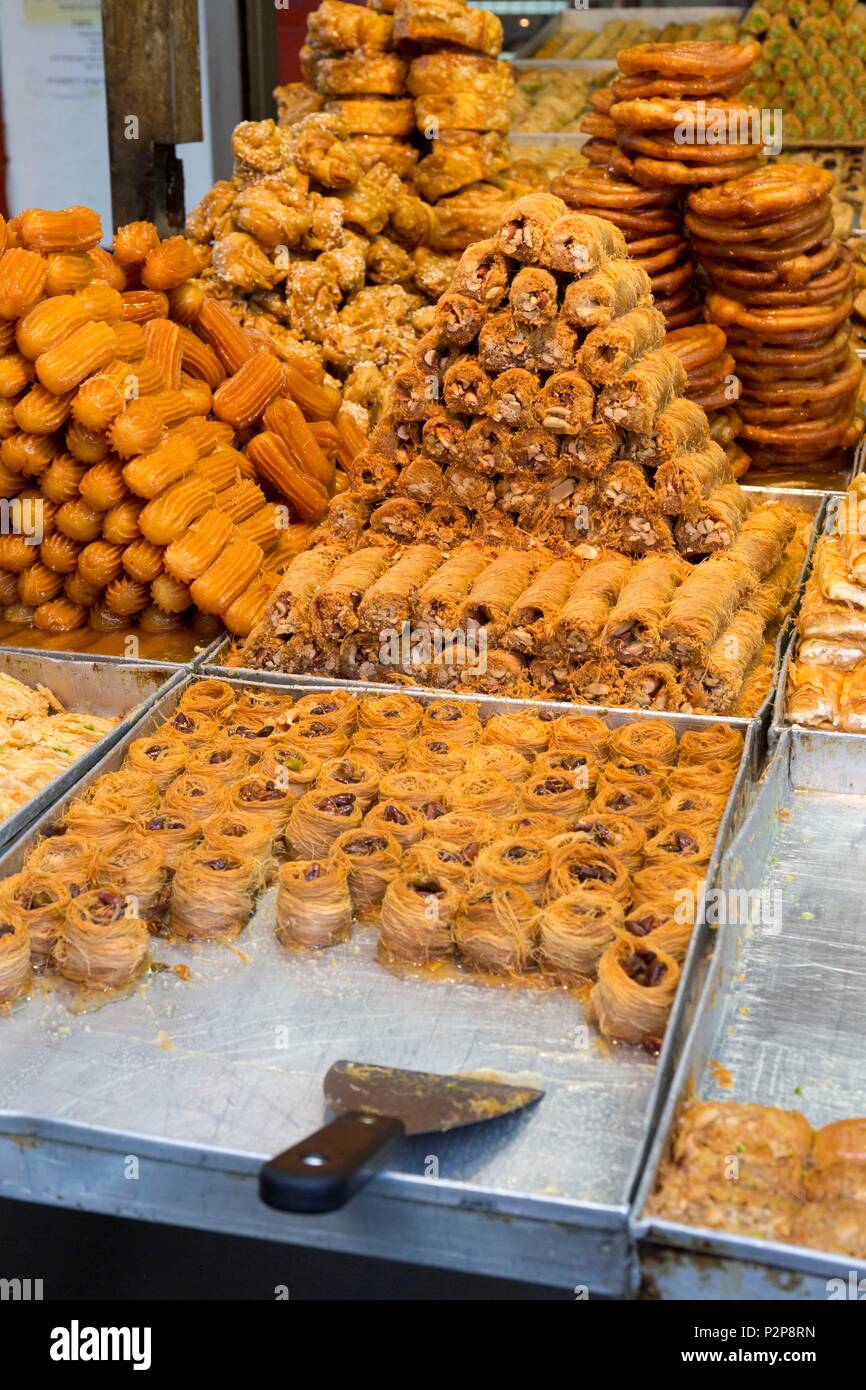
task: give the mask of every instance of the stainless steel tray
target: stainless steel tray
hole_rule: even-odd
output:
[[[702,1297],[731,1298],[747,1283],[753,1297],[777,1297],[783,1288],[790,1296],[827,1299],[827,1278],[866,1274],[866,1262],[779,1243],[684,1226],[644,1212],[681,1103],[693,1091],[703,1098],[736,1100],[802,1110],[815,1126],[866,1112],[866,1054],[862,1026],[866,1005],[866,975],[862,967],[866,912],[862,881],[866,744],[860,739],[784,731],[763,776],[749,814],[723,856],[717,880],[721,890],[767,891],[769,908],[760,924],[720,927],[717,948],[634,1205],[632,1228],[637,1239],[669,1249],[650,1252],[649,1263],[656,1292],[667,1297],[681,1284],[683,1271],[701,1271]],[[722,1067],[732,1078],[730,1087],[719,1084]]]
[[[0,638],[0,651],[22,654],[33,657],[55,657],[66,661],[91,663],[96,662],[123,668],[145,667],[162,669],[166,672],[200,669],[229,640],[223,633],[206,643],[187,660],[175,661],[99,653],[85,650],[73,650],[65,647],[47,648],[3,643]],[[75,641],[76,633],[65,634],[70,643]],[[100,634],[90,634],[95,641]]]
[[[561,991],[492,989],[464,980],[398,979],[375,963],[375,933],[359,929],[352,942],[312,957],[284,952],[273,935],[273,889],[233,950],[154,943],[160,960],[189,964],[190,984],[166,972],[151,977],[146,988],[93,1013],[71,1014],[57,993],[39,997],[0,1022],[0,1194],[31,1201],[57,1201],[87,1209],[464,1270],[625,1296],[635,1274],[627,1225],[628,1203],[681,1043],[688,985],[682,984],[659,1060],[635,1049],[602,1045],[575,998]],[[407,1142],[391,1167],[341,1213],[322,1218],[280,1216],[258,1203],[255,1178],[261,1161],[319,1126],[324,1116],[321,1083],[328,1065],[341,1056],[438,1071],[485,1070],[536,1077],[548,1091],[540,1107],[493,1127]],[[119,764],[129,742],[157,727],[169,715],[194,676],[169,689],[78,788]],[[741,815],[754,770],[756,726],[740,721],[748,743],[718,839],[719,850]],[[16,871],[31,845],[62,813],[67,797],[0,861],[0,877]],[[684,976],[707,946],[707,932],[698,926]],[[669,721],[682,731],[701,721],[673,715]],[[138,1180],[128,1180],[129,1156],[138,1160]],[[505,709],[503,701],[481,700],[482,709]]]
[[[43,685],[53,692],[69,712],[90,714],[103,717],[122,717],[118,726],[74,762],[27,803],[0,824],[0,847],[9,844],[48,809],[102,757],[132,727],[144,710],[175,677],[176,668],[139,663],[127,669],[121,664],[95,660],[68,661],[65,657],[16,652],[0,647],[0,671],[33,688]]]

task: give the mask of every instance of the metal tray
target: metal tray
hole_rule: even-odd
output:
[[[601,32],[611,20],[639,21],[645,25],[662,27],[669,23],[703,23],[712,18],[723,18],[739,22],[743,13],[742,7],[708,6],[667,6],[648,8],[628,8],[601,9],[584,7],[574,10],[564,9],[554,16],[524,44],[516,48],[513,61],[515,65],[600,69],[616,67],[616,55],[601,59],[582,59],[564,60],[560,58],[537,59],[532,56],[555,33],[568,30],[574,31],[591,30]]]
[[[358,930],[353,941],[313,957],[288,954],[274,939],[272,889],[234,950],[154,943],[161,960],[189,964],[191,983],[161,972],[134,994],[95,1012],[71,1014],[58,992],[39,997],[0,1022],[0,1195],[358,1253],[624,1296],[632,1289],[635,1272],[627,1224],[628,1204],[682,1039],[687,983],[681,987],[658,1061],[637,1049],[607,1046],[586,1026],[581,1005],[564,991],[492,989],[464,980],[399,979],[375,963],[375,933]],[[437,1071],[486,1070],[536,1077],[548,1091],[540,1107],[492,1127],[406,1142],[395,1163],[343,1211],[321,1218],[278,1215],[258,1202],[256,1180],[261,1162],[323,1122],[322,1080],[328,1065],[341,1056]],[[161,725],[193,676],[169,689],[77,789],[119,765],[128,743]],[[755,727],[740,721],[748,742],[717,842],[719,850],[741,814],[754,769]],[[61,814],[67,797],[0,861],[0,877],[16,871],[33,843]],[[707,948],[707,933],[697,927],[689,960]],[[700,721],[674,715],[669,721],[682,731]],[[130,1157],[137,1159],[137,1180],[129,1181]],[[504,708],[500,701],[482,700],[485,710]]]
[[[37,657],[56,657],[67,661],[98,662],[123,668],[145,667],[174,672],[199,668],[215,654],[226,642],[225,632],[204,644],[187,659],[174,661],[145,657],[130,657],[86,650],[85,644],[88,640],[95,645],[103,635],[91,632],[86,635],[83,631],[59,635],[52,639],[55,643],[54,647],[19,645],[4,642],[0,636],[0,651],[19,653]],[[72,649],[76,641],[81,649]]]
[[[69,712],[90,714],[102,717],[122,717],[118,726],[69,766],[17,811],[0,824],[0,848],[10,843],[47,810],[122,738],[159,694],[176,678],[176,669],[141,662],[126,668],[120,664],[91,659],[72,662],[65,657],[16,652],[0,647],[0,671],[33,688],[43,685],[53,692]]]
[[[693,1089],[702,1098],[736,1100],[802,1110],[815,1126],[866,1112],[866,1072],[862,1022],[866,1006],[866,977],[861,964],[866,915],[861,873],[864,829],[863,790],[866,786],[866,746],[861,739],[785,731],[765,772],[748,816],[723,856],[717,882],[723,890],[759,890],[778,895],[767,924],[721,927],[714,958],[635,1201],[631,1228],[638,1240],[668,1247],[664,1253],[649,1249],[649,1267],[656,1294],[669,1297],[687,1273],[701,1273],[701,1298],[731,1298],[747,1283],[751,1297],[827,1298],[827,1278],[866,1274],[866,1262],[769,1241],[684,1226],[644,1212],[682,1102]],[[732,1075],[730,1087],[719,1084],[722,1067]]]

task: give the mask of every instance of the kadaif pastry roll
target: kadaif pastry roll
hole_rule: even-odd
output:
[[[578,435],[591,425],[595,406],[595,396],[591,386],[581,371],[573,370],[554,373],[540,390],[534,401],[534,413],[537,421],[545,429],[557,434]]]
[[[534,402],[540,387],[540,379],[537,374],[525,368],[512,368],[501,372],[492,378],[489,400],[486,409],[487,414],[497,424],[514,429],[531,426],[535,423]]]
[[[636,665],[662,655],[664,648],[659,628],[667,613],[673,593],[690,572],[688,564],[676,555],[650,555],[643,558],[634,566],[609,615],[602,634],[602,640],[619,662],[626,665]]]
[[[526,195],[518,199],[507,208],[502,218],[496,242],[498,250],[504,255],[529,264],[548,264],[542,259],[548,235],[567,210],[562,200],[549,193],[538,192]]]
[[[648,275],[639,265],[629,259],[612,259],[593,273],[582,276],[567,285],[563,299],[563,315],[573,326],[582,329],[591,329],[609,324],[634,309],[651,303],[651,287]]]
[[[642,433],[650,433],[657,417],[686,386],[686,375],[678,356],[662,347],[649,353],[619,379],[603,388],[599,401],[600,415],[621,428]]]
[[[639,359],[660,346],[664,339],[665,323],[663,316],[652,305],[634,309],[606,325],[595,328],[588,334],[581,351],[581,369],[594,384],[601,386],[616,382],[623,373],[631,369]]]
[[[519,271],[513,279],[509,293],[509,304],[515,321],[528,328],[540,327],[556,318],[558,310],[558,286],[555,276],[545,269],[527,265]]]
[[[594,270],[613,257],[621,258],[627,256],[627,246],[622,232],[609,221],[582,213],[566,210],[560,217],[545,227],[542,252],[538,259],[539,263],[551,269],[573,275]]]
[[[492,309],[498,307],[507,297],[509,286],[509,274],[506,258],[498,249],[494,240],[490,239],[477,242],[464,251],[456,267],[451,284],[451,290],[474,299]]]
[[[675,534],[678,546],[683,554],[690,555],[729,551],[748,512],[750,504],[748,494],[743,491],[736,482],[730,481],[719,487],[696,508],[694,517],[682,516],[675,526]]]

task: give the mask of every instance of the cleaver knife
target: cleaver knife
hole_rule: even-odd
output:
[[[511,1114],[537,1102],[544,1094],[543,1090],[470,1077],[421,1072],[342,1060],[332,1066],[324,1079],[324,1096],[336,1117],[314,1134],[275,1157],[261,1168],[259,1186],[260,1198],[271,1207],[296,1213],[323,1213],[339,1209],[384,1166],[386,1158],[398,1141],[408,1135],[446,1131]]]

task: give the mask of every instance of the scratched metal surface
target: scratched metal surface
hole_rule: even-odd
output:
[[[763,919],[751,925],[722,927],[702,999],[675,1078],[635,1204],[637,1233],[671,1244],[753,1259],[804,1273],[824,1273],[835,1262],[846,1270],[858,1262],[778,1244],[702,1231],[641,1214],[666,1149],[679,1104],[692,1089],[701,1098],[739,1101],[802,1110],[816,1128],[840,1118],[866,1113],[866,1044],[862,1027],[866,1011],[866,895],[862,889],[866,845],[866,740],[848,736],[806,735],[790,729],[782,734],[744,824],[721,861],[718,883],[724,888],[758,890],[769,895]]]
[[[317,956],[288,954],[274,940],[273,890],[263,898],[235,950],[153,943],[158,960],[189,965],[192,981],[158,973],[132,996],[79,1015],[59,990],[20,1008],[0,1023],[0,1133],[53,1133],[59,1123],[82,1144],[113,1147],[144,1136],[167,1159],[248,1174],[256,1163],[320,1126],[325,1116],[320,1084],[330,1063],[341,1057],[436,1071],[491,1071],[520,1075],[547,1089],[542,1103],[526,1113],[450,1135],[407,1142],[391,1170],[376,1179],[376,1190],[423,1201],[523,1214],[584,1226],[625,1227],[629,1196],[679,1038],[674,1021],[658,1063],[637,1049],[607,1047],[587,1025],[578,1000],[562,991],[489,988],[466,979],[397,978],[375,963],[375,932],[360,930],[351,942]],[[172,711],[183,685],[169,691],[91,776],[120,764],[126,742],[156,726]],[[0,861],[0,877],[17,870],[37,827]],[[749,737],[736,793],[741,801],[753,753],[753,726],[745,726]],[[429,1154],[439,1159],[439,1181],[432,1185],[423,1172]],[[684,729],[700,722],[682,716],[672,721]],[[42,828],[60,815],[56,806]]]
[[[0,823],[0,847],[9,844],[31,825],[119,740],[150,702],[176,677],[177,669],[142,662],[129,669],[100,659],[73,662],[58,656],[0,649],[0,673],[13,678],[34,689],[42,685],[50,690],[69,713],[87,713],[99,717],[121,719],[115,727],[18,810]]]

